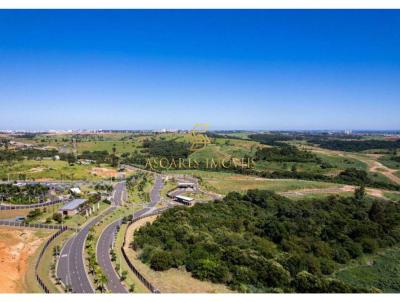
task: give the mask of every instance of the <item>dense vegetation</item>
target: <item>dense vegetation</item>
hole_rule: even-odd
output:
[[[162,214],[153,224],[145,226],[136,231],[133,247],[141,250],[141,259],[156,270],[164,270],[174,267],[185,266],[195,278],[226,284],[236,290],[250,292],[347,292],[371,291],[371,288],[359,288],[329,277],[337,268],[355,258],[376,252],[377,249],[394,245],[400,241],[400,205],[394,203],[368,202],[360,194],[355,198],[331,197],[327,200],[301,201],[292,201],[268,191],[250,190],[246,194],[230,193],[223,201],[205,204],[198,204],[191,208],[179,207],[171,209]]]
[[[96,162],[97,164],[106,163],[110,162],[110,155],[107,150],[106,152],[105,150],[103,151],[83,151],[82,154],[78,155],[78,159],[82,159],[89,160]]]
[[[164,139],[157,140],[151,139],[153,140],[146,139],[143,143],[143,147],[146,148],[149,155],[155,157],[164,157],[170,159],[187,158],[190,153],[190,145],[186,143],[180,142],[173,140],[162,140]]]
[[[276,147],[272,148],[263,148],[256,151],[255,158],[257,160],[262,160],[282,162],[321,162],[316,155],[310,152],[300,150],[293,146],[285,145],[279,148]]]
[[[357,152],[374,149],[385,149],[390,150],[400,148],[400,140],[395,141],[377,140],[340,140],[312,139],[308,141],[311,143],[318,144],[320,147],[333,150],[337,150],[351,152]]]
[[[0,184],[0,200],[7,203],[18,204],[22,204],[37,203],[41,201],[43,197],[48,191],[48,187],[40,184],[18,186],[11,184]]]
[[[0,161],[13,161],[27,159],[34,159],[51,158],[58,154],[58,151],[54,149],[47,150],[41,149],[30,148],[28,149],[22,149],[13,151],[11,150],[6,150],[0,151]]]
[[[291,135],[276,133],[272,133],[270,134],[255,134],[249,135],[250,139],[261,143],[264,144],[272,146],[285,146],[288,144],[284,143],[285,141],[300,140],[304,139],[304,136],[299,134],[291,134]]]

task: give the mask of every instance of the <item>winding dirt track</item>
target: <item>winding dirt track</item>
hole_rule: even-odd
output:
[[[400,184],[400,177],[394,174],[399,170],[389,168],[378,161],[377,160],[382,156],[380,155],[370,154],[368,155],[372,157],[375,158],[371,160],[367,160],[363,161],[368,165],[370,171],[373,172],[378,172],[384,175],[395,183]]]
[[[311,147],[307,147],[310,151],[327,155],[334,155],[343,157],[350,158],[364,162],[367,166],[369,171],[373,173],[380,173],[382,174],[394,182],[400,185],[400,177],[394,174],[399,170],[389,168],[378,161],[378,159],[383,156],[380,154],[365,154],[359,155],[347,152],[341,151],[337,151],[324,149],[316,147]]]

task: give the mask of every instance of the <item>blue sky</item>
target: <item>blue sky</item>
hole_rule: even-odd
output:
[[[115,11],[11,11],[2,10],[0,16],[0,129],[21,129],[34,130],[57,129],[125,129],[191,128],[194,123],[208,123],[212,129],[295,129],[400,129],[400,11],[307,11],[253,10],[153,11],[145,10]]]

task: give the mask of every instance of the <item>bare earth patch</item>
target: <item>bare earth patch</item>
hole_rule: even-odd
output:
[[[115,177],[119,174],[118,173],[115,169],[108,168],[105,168],[95,167],[96,168],[92,168],[90,173],[97,176],[104,177]]]
[[[26,275],[29,268],[29,262],[31,257],[46,239],[45,237],[41,238],[36,235],[37,230],[12,229],[0,227],[0,293],[22,293],[27,292]]]
[[[131,248],[129,248],[129,244],[133,239],[133,234],[136,229],[144,225],[148,222],[151,223],[157,218],[154,216],[140,220],[129,227],[126,234],[126,244],[124,248],[129,258],[139,271],[155,286],[163,293],[227,293],[231,291],[225,286],[221,284],[216,284],[209,282],[201,281],[192,277],[190,272],[178,269],[170,269],[166,271],[160,272],[152,270],[149,266],[141,262],[138,258],[138,253]]]

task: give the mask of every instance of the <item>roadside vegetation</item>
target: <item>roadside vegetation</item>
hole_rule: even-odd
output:
[[[146,203],[150,201],[150,195],[149,195],[153,185],[153,176],[149,173],[142,172],[138,172],[130,177],[127,181],[127,185],[128,197],[130,201],[135,202],[146,202]]]

